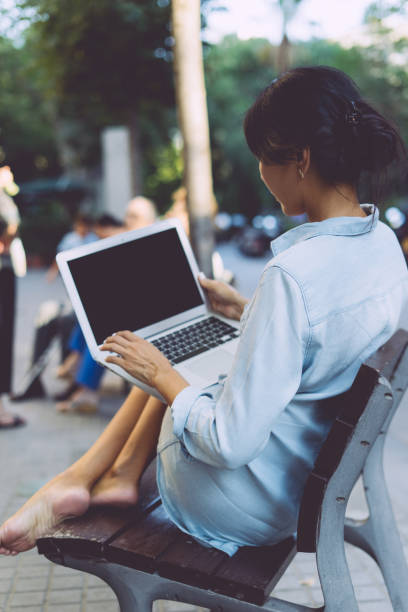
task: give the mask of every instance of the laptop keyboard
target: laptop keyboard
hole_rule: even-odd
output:
[[[152,341],[150,342],[159,349],[173,365],[181,362],[222,344],[239,336],[239,331],[234,327],[214,317],[210,317],[202,321],[188,326]]]

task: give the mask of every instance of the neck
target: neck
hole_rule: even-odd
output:
[[[361,208],[358,198],[356,189],[352,186],[346,184],[333,186],[329,186],[315,183],[308,192],[307,202],[305,204],[305,208],[309,221],[313,222],[335,217],[349,216],[364,217],[365,213]]]

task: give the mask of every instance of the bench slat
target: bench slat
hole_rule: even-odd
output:
[[[162,554],[177,537],[180,532],[168,518],[162,505],[159,505],[155,510],[143,518],[135,524],[131,525],[116,538],[110,541],[105,548],[105,556],[108,560],[141,570],[149,572],[154,571],[157,558]]]
[[[159,574],[164,577],[204,588],[209,588],[212,584],[212,576],[216,569],[229,557],[224,553],[215,549],[206,548],[190,537],[180,531],[179,535],[166,551],[162,554],[158,560],[157,567]]]
[[[60,525],[37,541],[38,549],[41,554],[52,554],[62,550],[68,554],[77,554],[82,557],[93,556],[102,556],[102,552],[105,542],[118,533],[127,525],[134,521],[135,509],[119,509],[111,508],[92,508],[84,515],[80,517],[66,520]]]
[[[239,549],[234,556],[229,558],[219,567],[214,576],[213,590],[237,598],[260,605],[264,603],[296,553],[296,542],[294,537],[290,537],[273,546],[267,547],[246,547]]]

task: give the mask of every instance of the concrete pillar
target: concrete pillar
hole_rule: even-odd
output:
[[[130,141],[128,128],[120,126],[106,128],[102,133],[102,157],[103,179],[103,191],[104,211],[120,219],[123,219],[127,204],[133,196],[132,189],[131,166]]]

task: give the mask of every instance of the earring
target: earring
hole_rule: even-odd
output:
[[[303,179],[304,179],[305,176],[303,170],[300,168],[298,168],[298,172],[302,180]]]

